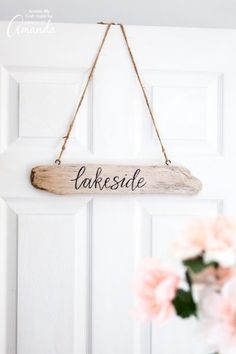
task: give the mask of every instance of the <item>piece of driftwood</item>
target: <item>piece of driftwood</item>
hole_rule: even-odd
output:
[[[31,172],[31,182],[34,187],[56,194],[64,195],[75,194],[176,194],[193,195],[200,191],[202,186],[201,182],[196,178],[191,175],[190,171],[183,167],[173,166],[130,166],[87,164],[65,164],[60,166],[54,165],[45,165],[34,167]]]

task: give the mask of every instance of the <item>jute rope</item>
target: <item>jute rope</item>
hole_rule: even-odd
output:
[[[56,164],[61,165],[61,158],[65,149],[73,127],[79,110],[83,101],[86,92],[94,71],[106,39],[112,25],[117,25],[114,23],[107,23],[99,22],[99,23],[107,26],[96,56],[92,66],[89,73],[85,86],[79,101],[71,122],[68,129],[66,136],[63,138],[65,139],[62,146],[58,157],[55,161]],[[151,119],[152,120],[157,137],[161,146],[162,152],[164,156],[166,165],[168,165],[172,162],[168,158],[159,132],[155,120],[154,115],[143,84],[132,52],[129,43],[125,29],[123,24],[117,24],[120,28],[126,45],[127,47],[130,58],[136,75],[144,97]]]

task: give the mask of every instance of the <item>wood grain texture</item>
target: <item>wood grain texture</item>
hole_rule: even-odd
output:
[[[189,170],[183,167],[173,166],[131,166],[84,164],[66,164],[61,166],[53,165],[45,165],[34,167],[31,172],[31,182],[34,187],[43,190],[56,194],[64,195],[73,194],[177,194],[192,195],[197,193],[201,190],[202,184],[197,178],[192,176]]]

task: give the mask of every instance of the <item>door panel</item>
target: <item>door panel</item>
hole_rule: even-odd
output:
[[[203,191],[196,197],[157,196],[56,196],[34,189],[29,182],[30,168],[39,164],[53,163],[60,149],[65,133],[104,30],[104,26],[92,25],[55,24],[56,34],[36,35],[23,34],[8,38],[6,34],[7,22],[0,24],[0,286],[0,353],[5,354],[152,354],[174,354],[178,351],[185,354],[205,354],[195,321],[175,320],[160,330],[155,325],[138,323],[133,316],[134,303],[132,285],[135,270],[143,257],[153,255],[165,259],[171,257],[171,244],[184,223],[197,216],[210,216],[220,213],[233,214],[235,210],[235,192],[233,187],[236,176],[234,152],[236,148],[234,133],[235,129],[236,31],[232,30],[167,28],[127,26],[128,35],[166,147],[173,164],[187,166],[203,183]],[[137,164],[163,163],[163,157],[128,57],[127,51],[118,28],[114,27],[109,35],[63,158],[63,162],[97,162]]]

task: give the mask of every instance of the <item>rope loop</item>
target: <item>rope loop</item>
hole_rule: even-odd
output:
[[[146,105],[152,121],[157,137],[161,146],[162,152],[165,159],[165,163],[167,166],[171,164],[171,160],[168,159],[161,137],[157,126],[151,106],[144,87],[132,52],[129,43],[125,29],[123,24],[119,23],[115,23],[111,22],[111,23],[98,22],[97,24],[106,25],[106,29],[94,60],[93,64],[91,68],[84,88],[76,109],[68,129],[68,131],[65,137],[58,157],[55,161],[56,164],[59,165],[61,164],[61,158],[65,149],[73,127],[78,113],[82,103],[90,81],[91,79],[100,55],[108,34],[110,30],[111,26],[115,25],[119,26],[129,54],[133,68],[139,83],[141,90],[143,94]]]

